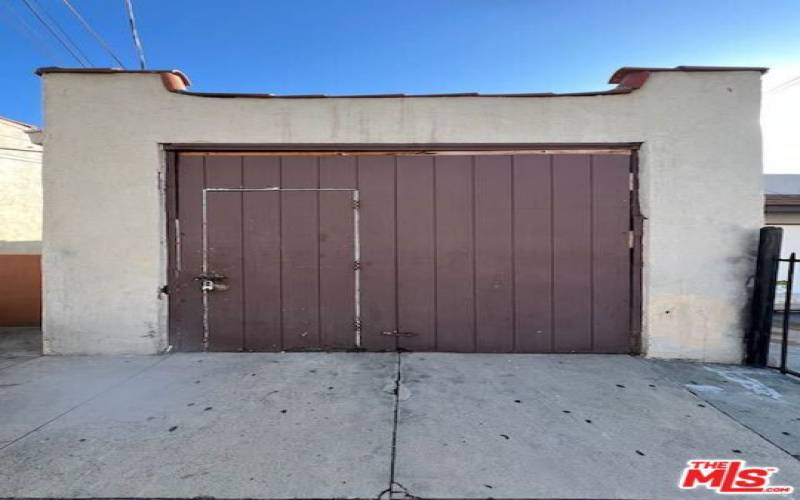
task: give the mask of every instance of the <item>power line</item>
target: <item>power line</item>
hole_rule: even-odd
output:
[[[795,85],[800,84],[800,75],[783,82],[777,86],[767,90],[766,93],[777,93],[792,87]]]
[[[138,56],[141,69],[145,69],[145,58],[144,53],[138,33],[136,27],[135,19],[131,0],[124,0],[129,20],[130,27],[133,39],[134,45],[137,51]]]
[[[76,51],[83,59],[89,67],[93,66],[87,55],[82,51],[80,47],[67,33],[60,25],[57,20],[50,15],[47,10],[36,0],[30,0],[35,5],[36,5],[40,12],[48,21],[63,37]]]
[[[23,0],[23,2],[31,12],[60,43],[76,60],[82,67],[87,67],[87,65],[65,41],[45,20],[40,14],[31,4],[29,0]]]
[[[120,60],[106,42],[91,26],[85,19],[69,1],[70,0],[62,0],[65,4],[83,26],[98,42],[111,56],[123,69],[125,67],[124,63]]]
[[[0,1],[0,5],[5,9],[5,12],[10,14],[10,19],[9,26],[16,30],[26,38],[31,41],[33,46],[47,59],[51,59],[58,64],[61,64],[62,59],[30,25],[25,20],[19,13],[14,10],[10,3]],[[12,23],[15,19],[19,25]]]

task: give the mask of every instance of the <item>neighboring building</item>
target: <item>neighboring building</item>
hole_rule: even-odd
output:
[[[800,65],[778,66],[764,78],[762,101],[762,113],[761,118],[764,147],[764,173],[769,174],[800,174],[800,148],[798,148],[798,128],[797,123],[800,112]]]
[[[796,253],[800,258],[800,175],[788,174],[769,174],[765,176],[765,217],[767,225],[780,227],[784,230],[781,250],[782,257],[789,257],[791,253]],[[800,305],[800,283],[797,287],[793,289],[792,298],[793,309]],[[785,281],[788,277],[788,264],[782,263],[779,269],[778,281]],[[781,287],[776,295],[776,302],[779,307],[783,307],[783,302],[785,298],[785,291]]]
[[[761,119],[764,145],[765,199],[766,224],[783,227],[782,256],[787,257],[793,252],[800,254],[800,150],[797,146],[798,142],[797,120],[800,113],[800,65],[777,66],[764,80],[763,86]],[[783,308],[785,301],[785,289],[781,285],[776,292],[776,307]],[[794,286],[792,299],[793,309],[800,307],[800,286]],[[788,264],[782,263],[779,269],[779,280],[784,283],[788,276]]]
[[[662,357],[740,363],[758,232],[763,223],[762,161],[759,116],[762,68],[622,68],[610,78],[618,87],[604,92],[565,94],[322,97],[192,93],[185,89],[189,81],[178,71],[43,69],[45,112],[45,353],[155,353],[165,350],[404,349],[473,352],[630,352]]]
[[[782,255],[787,256],[792,252],[796,252],[800,257],[800,174],[768,174],[764,176],[765,188],[765,217],[767,225],[779,226],[784,229],[783,236]]]
[[[27,326],[38,325],[41,320],[41,262],[42,208],[42,191],[41,174],[42,148],[33,142],[38,129],[30,125],[0,117],[0,287],[0,326]]]

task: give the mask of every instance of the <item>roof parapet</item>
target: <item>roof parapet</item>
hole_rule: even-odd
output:
[[[52,73],[78,73],[101,74],[136,73],[147,74],[159,74],[165,87],[171,91],[180,91],[184,90],[192,84],[187,75],[180,71],[175,69],[169,70],[129,70],[118,68],[72,68],[50,67],[40,67],[34,73],[39,76]]]
[[[634,74],[644,72],[648,73],[659,72],[721,72],[744,71],[752,71],[759,72],[763,74],[767,72],[769,68],[763,67],[737,67],[715,66],[677,66],[673,68],[645,67],[623,67],[614,72],[610,78],[608,83],[615,84],[619,84],[624,82],[625,78]]]
[[[354,98],[438,97],[544,97],[609,95],[629,93],[644,86],[652,72],[713,72],[752,71],[766,73],[769,68],[761,67],[728,67],[706,66],[677,66],[673,68],[633,67],[623,67],[614,72],[609,80],[609,84],[617,84],[617,87],[607,90],[590,92],[558,93],[545,92],[541,93],[512,93],[496,94],[462,93],[410,95],[404,94],[343,95],[338,96],[316,95],[277,95],[264,93],[259,94],[192,92],[186,90],[191,84],[189,78],[182,72],[178,70],[127,70],[119,68],[74,68],[44,67],[37,69],[35,73],[40,76],[51,73],[82,73],[105,74],[132,73],[159,74],[163,85],[168,91],[188,95],[202,97],[233,98],[239,97],[248,98],[322,98],[331,97]]]

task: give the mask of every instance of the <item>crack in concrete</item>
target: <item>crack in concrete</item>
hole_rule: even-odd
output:
[[[410,493],[407,488],[396,481],[397,436],[398,432],[399,409],[400,401],[407,398],[401,398],[402,380],[402,353],[397,351],[396,371],[392,393],[394,398],[394,405],[392,435],[389,484],[387,488],[379,493],[377,497],[378,500],[393,500],[397,499],[412,500],[420,498]]]
[[[379,498],[379,500],[423,500],[422,498],[414,495],[409,492],[408,489],[398,482],[394,481],[391,487],[383,492]],[[387,495],[389,496],[382,496]]]
[[[696,398],[704,402],[731,420],[736,424],[744,428],[758,436],[796,460],[800,460],[800,456],[792,454],[791,452],[783,447],[760,432],[741,421],[726,411],[698,393],[696,393],[684,385],[683,389]]]
[[[400,398],[399,399],[400,387],[402,380],[402,360],[401,353],[397,351],[396,374],[394,384],[394,407],[391,452],[390,471],[390,479],[388,488],[390,497],[391,499],[393,487],[395,483],[397,448],[397,439],[398,421]]]
[[[7,360],[12,360],[17,361],[11,364],[1,367],[0,366],[0,371],[5,370],[9,368],[18,366],[22,364],[42,357],[43,356],[39,355],[34,356],[21,356],[17,358],[3,358]]]
[[[82,401],[43,423],[31,430],[8,442],[0,444],[0,451],[11,446],[29,436],[35,433],[64,416],[85,405],[105,394],[121,386],[136,377],[164,362],[169,356],[164,354],[162,358],[135,372],[128,377],[116,383]]]
[[[698,400],[702,401],[732,421],[737,425],[753,433],[783,452],[790,456],[796,460],[800,461],[800,456],[792,454],[791,452],[758,431],[742,422],[733,415],[727,412],[722,408],[712,402],[701,394],[693,391],[685,382],[680,381],[669,375],[667,375],[662,371],[658,376],[659,380],[666,382],[668,384],[672,384],[685,391]],[[658,363],[641,357],[636,357],[641,364],[648,364],[652,366],[658,366]],[[698,364],[703,365],[703,363]]]

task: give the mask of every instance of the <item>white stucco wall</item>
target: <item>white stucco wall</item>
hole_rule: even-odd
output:
[[[44,76],[46,122],[44,271],[45,275],[45,348],[48,353],[153,353],[167,347],[166,300],[157,293],[166,280],[165,217],[163,194],[164,157],[158,144],[199,142],[216,143],[580,143],[643,142],[640,154],[641,207],[645,216],[643,349],[650,356],[730,362],[740,362],[747,292],[763,210],[759,116],[760,73],[754,71],[654,73],[644,87],[630,94],[575,97],[351,98],[299,99],[207,98],[166,92],[158,75],[50,73]]]
[[[42,148],[32,143],[30,136],[26,132],[34,128],[0,118],[0,255],[39,254],[41,250],[42,224],[42,185],[41,174]]]

